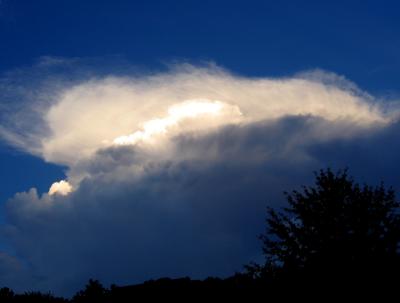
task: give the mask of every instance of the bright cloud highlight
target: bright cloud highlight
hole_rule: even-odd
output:
[[[69,194],[72,190],[72,186],[66,181],[64,180],[62,180],[58,182],[54,182],[50,187],[48,193],[50,195],[60,194],[61,195],[65,195]]]
[[[199,99],[197,100],[188,100],[171,106],[168,110],[168,114],[166,117],[162,118],[153,119],[144,123],[143,124],[142,130],[126,136],[121,136],[113,140],[113,143],[119,145],[133,145],[140,141],[148,142],[157,139],[160,140],[159,135],[165,135],[172,127],[177,127],[187,120],[201,119],[194,130],[203,130],[208,128],[226,123],[232,123],[240,121],[239,119],[242,114],[237,106],[233,106],[219,101],[212,101],[204,99]],[[210,118],[214,120],[211,123]],[[185,130],[189,130],[187,126]]]

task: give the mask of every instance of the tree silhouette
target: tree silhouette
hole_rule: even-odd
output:
[[[4,287],[0,289],[0,302],[12,302],[13,299],[15,295],[13,291],[7,287]]]
[[[73,298],[72,301],[77,303],[81,302],[90,303],[97,303],[106,302],[108,301],[109,291],[97,280],[90,279],[84,290],[79,291]]]
[[[348,282],[361,284],[391,281],[399,267],[400,222],[399,205],[395,198],[395,193],[391,188],[385,189],[384,185],[373,187],[366,185],[361,186],[348,176],[347,170],[335,172],[329,170],[322,170],[315,174],[315,186],[303,186],[302,191],[293,191],[286,194],[288,205],[281,212],[268,208],[267,227],[265,234],[261,235],[266,262],[264,266],[253,266],[247,268],[260,277],[268,277],[275,276],[296,281],[319,282],[326,281],[337,283],[344,283]]]
[[[0,288],[0,302],[3,303],[66,303],[69,301],[60,297],[56,297],[49,293],[43,293],[35,291],[31,291],[20,294],[16,294],[10,289],[6,287]]]
[[[21,303],[65,303],[68,301],[63,298],[53,296],[51,293],[43,293],[35,291],[31,291],[20,295],[16,295],[13,299],[15,300],[10,302]]]

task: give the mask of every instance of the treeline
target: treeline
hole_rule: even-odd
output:
[[[203,299],[224,298],[229,297],[233,298],[238,295],[256,291],[256,285],[250,276],[242,274],[237,274],[232,277],[226,279],[212,278],[208,278],[204,280],[193,280],[187,277],[186,278],[174,279],[165,278],[147,281],[141,284],[126,286],[119,286],[113,285],[106,289],[98,280],[89,280],[85,288],[74,295],[71,299],[67,299],[55,296],[49,293],[29,292],[22,294],[14,294],[12,290],[5,288],[0,289],[0,302],[11,303],[34,303],[38,302],[45,303],[80,303],[133,302],[144,299],[148,300],[161,298],[168,299],[202,298]]]
[[[66,302],[81,303],[132,302],[160,298],[164,300],[181,299],[188,301],[222,299],[253,301],[258,297],[272,298],[297,297],[301,295],[316,296],[323,300],[334,297],[344,299],[353,296],[378,294],[381,298],[386,295],[398,295],[400,279],[400,205],[392,188],[387,188],[382,184],[378,186],[360,185],[349,176],[346,169],[335,173],[328,169],[315,173],[315,184],[311,186],[303,186],[302,190],[286,193],[287,205],[281,210],[267,209],[266,229],[264,234],[260,235],[265,260],[264,264],[250,264],[245,266],[245,271],[226,279],[210,278],[201,281],[188,278],[178,279],[161,279],[137,285],[121,287],[113,285],[109,288],[104,288],[97,280],[90,280],[86,287],[69,300],[35,292],[15,295],[9,288],[0,289],[0,302],[10,303],[19,302]]]

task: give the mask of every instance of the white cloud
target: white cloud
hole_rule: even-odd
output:
[[[348,136],[365,128],[383,126],[390,122],[397,114],[387,112],[380,101],[361,91],[353,84],[342,77],[320,71],[302,73],[289,78],[248,78],[237,76],[215,66],[199,67],[184,65],[167,72],[142,76],[124,77],[108,76],[64,84],[54,81],[48,81],[39,88],[35,87],[34,99],[9,113],[6,124],[0,127],[0,135],[12,145],[39,156],[47,161],[68,166],[68,181],[75,187],[88,174],[82,171],[81,163],[89,161],[98,150],[107,148],[114,144],[140,144],[143,150],[147,148],[147,152],[162,158],[173,158],[177,156],[169,141],[175,137],[186,133],[208,132],[227,125],[246,125],[262,121],[273,121],[289,116],[314,116],[339,124],[347,125],[346,131],[331,129],[320,130],[319,134],[314,133],[314,137],[325,138]],[[41,64],[40,68],[50,68],[66,60],[51,60],[52,64]],[[28,122],[34,120],[35,128]]]
[[[157,121],[165,123],[169,108],[193,99],[216,100],[242,113],[241,123],[250,123],[263,120],[273,120],[289,115],[315,115],[331,121],[349,121],[358,126],[387,122],[390,117],[386,116],[378,104],[368,96],[359,92],[342,79],[337,85],[331,78],[329,84],[325,79],[328,75],[321,73],[302,75],[291,78],[276,79],[264,78],[245,78],[236,76],[217,68],[204,68],[186,67],[169,72],[143,77],[109,77],[88,80],[65,88],[58,84],[56,91],[51,91],[51,87],[37,96],[37,101],[30,105],[31,112],[18,111],[14,113],[15,119],[21,120],[21,115],[32,115],[32,112],[40,115],[42,129],[34,133],[29,125],[20,125],[18,132],[11,128],[2,131],[4,137],[15,144],[24,145],[20,139],[29,137],[38,146],[34,150],[31,143],[22,147],[26,150],[39,154],[47,161],[68,165],[72,165],[81,159],[90,157],[97,149],[107,147],[107,143],[121,136],[143,132],[143,127]],[[222,117],[218,124],[238,123],[237,114]],[[183,125],[174,134],[186,131]],[[198,123],[195,128],[201,128],[205,125]],[[48,98],[46,102],[40,102],[40,98]]]
[[[62,195],[66,195],[70,193],[72,191],[72,187],[67,181],[63,180],[62,180],[58,182],[54,182],[50,187],[48,193],[50,195],[58,194]]]
[[[350,121],[357,125],[366,125],[385,122],[387,119],[376,105],[351,91],[344,90],[339,87],[327,86],[322,83],[301,79],[272,80],[268,79],[241,79],[221,71],[195,70],[173,74],[162,74],[143,79],[115,78],[111,77],[99,80],[89,81],[63,91],[56,102],[46,112],[44,121],[50,130],[50,134],[40,138],[42,145],[41,155],[48,161],[71,165],[83,158],[88,157],[100,148],[108,147],[103,142],[111,142],[122,135],[138,132],[143,127],[168,115],[168,109],[188,100],[200,98],[219,101],[231,106],[237,107],[242,114],[244,123],[281,118],[287,115],[316,115],[332,121],[337,120]],[[229,116],[222,119],[221,124],[229,124],[234,116]],[[177,131],[185,132],[184,128]],[[196,126],[201,129],[202,124]]]

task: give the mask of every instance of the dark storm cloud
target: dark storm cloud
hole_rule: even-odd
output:
[[[260,244],[256,236],[264,229],[265,206],[282,205],[283,197],[282,192],[308,182],[312,177],[312,171],[330,162],[336,168],[356,162],[356,157],[342,158],[352,150],[362,150],[364,159],[371,159],[385,150],[386,137],[390,141],[394,140],[398,125],[394,125],[376,132],[371,136],[363,132],[350,139],[316,141],[313,137],[316,129],[336,128],[341,126],[312,117],[290,117],[272,122],[255,124],[247,127],[229,126],[215,133],[201,136],[181,136],[174,139],[180,153],[198,153],[206,155],[204,159],[177,161],[153,161],[144,167],[145,173],[138,177],[130,171],[136,160],[134,147],[109,148],[98,152],[89,165],[90,177],[84,178],[78,189],[67,196],[56,196],[52,198],[46,194],[40,197],[34,190],[16,195],[7,205],[9,225],[7,229],[8,237],[19,257],[27,263],[32,285],[41,289],[51,289],[57,292],[70,294],[91,277],[99,278],[105,283],[125,284],[163,276],[180,276],[205,277],[209,275],[225,276],[242,269],[242,265],[260,257]],[[396,151],[391,155],[383,165],[389,165],[396,157]],[[122,169],[115,169],[115,162],[122,163]],[[364,149],[365,146],[376,146],[372,149]],[[375,166],[373,162],[369,167],[373,170]],[[337,150],[338,143],[343,147]],[[215,157],[208,158],[207,153]],[[124,179],[117,178],[122,174]]]

